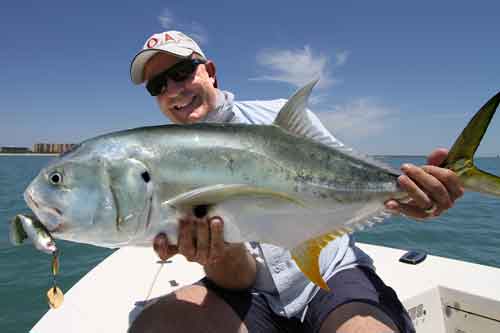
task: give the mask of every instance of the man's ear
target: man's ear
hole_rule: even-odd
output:
[[[209,77],[213,79],[213,83],[215,88],[218,88],[218,85],[216,75],[216,68],[215,63],[210,60],[209,60],[205,63],[205,67],[209,76]]]

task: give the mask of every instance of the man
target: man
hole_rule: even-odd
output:
[[[177,253],[183,254],[187,259],[202,264],[208,277],[195,285],[182,288],[146,307],[130,327],[133,332],[340,332],[414,332],[410,319],[392,289],[384,285],[375,273],[371,259],[356,246],[350,236],[344,236],[332,242],[323,250],[321,258],[321,272],[333,292],[328,293],[309,282],[291,259],[288,251],[268,244],[226,244],[223,239],[223,217],[185,216],[179,220],[178,246],[169,245],[165,235],[157,235],[153,246],[160,258],[165,259]],[[286,100],[235,102],[232,93],[218,89],[215,65],[191,38],[177,31],[169,31],[152,35],[131,63],[131,78],[135,84],[146,83],[146,89],[155,97],[162,112],[174,123],[218,122],[270,124]],[[400,186],[409,193],[411,201],[403,203],[392,200],[386,203],[387,209],[418,218],[434,217],[447,209],[464,193],[454,172],[434,166],[417,167],[406,163],[402,168],[405,174],[399,178]],[[340,144],[322,125],[312,112],[308,111],[318,134],[334,143]],[[435,150],[429,158],[429,165],[439,165],[448,153],[444,150]]]

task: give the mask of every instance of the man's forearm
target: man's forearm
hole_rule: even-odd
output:
[[[215,263],[209,264],[204,267],[207,277],[222,288],[229,289],[246,289],[251,287],[255,283],[256,275],[256,262],[254,257],[249,253],[244,244],[230,244],[226,249],[222,257]]]

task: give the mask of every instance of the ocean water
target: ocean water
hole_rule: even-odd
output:
[[[51,157],[19,156],[0,156],[0,222],[0,249],[0,332],[4,333],[17,332],[27,332],[48,309],[44,295],[51,284],[50,256],[36,250],[30,244],[17,247],[11,246],[8,239],[8,221],[16,214],[29,211],[23,200],[22,193],[30,181],[48,161]],[[467,193],[456,204],[454,208],[432,221],[419,223],[403,217],[392,217],[382,224],[363,232],[358,232],[355,236],[358,241],[404,249],[422,249],[432,254],[491,266],[500,267],[500,200],[475,193]],[[61,267],[58,281],[62,290],[66,291],[84,275],[112,252],[111,250],[61,241],[56,241],[61,253]],[[476,164],[483,169],[495,174],[500,174],[500,158],[479,158]],[[388,157],[383,159],[397,168],[403,161],[422,165],[425,159],[417,157]]]

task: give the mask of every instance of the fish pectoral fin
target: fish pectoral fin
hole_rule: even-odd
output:
[[[328,243],[334,240],[338,237],[351,232],[350,228],[340,228],[336,230],[308,240],[300,244],[291,250],[292,257],[301,271],[308,279],[321,288],[327,291],[330,291],[330,289],[322,277],[319,266],[319,257],[322,249],[328,245]]]
[[[152,195],[154,179],[146,165],[142,161],[132,158],[126,158],[128,159],[107,161],[106,169],[107,175],[107,180],[116,212],[115,224],[118,231],[124,231],[128,228],[127,221],[140,216],[148,214],[149,206],[149,202]]]
[[[162,203],[162,205],[173,207],[181,211],[188,211],[201,206],[213,206],[223,202],[238,198],[258,197],[263,198],[271,198],[274,202],[277,200],[284,203],[289,203],[303,207],[306,207],[302,202],[286,193],[273,191],[267,189],[259,188],[244,184],[218,184],[216,185],[198,188],[188,192],[183,193],[169,200]]]

